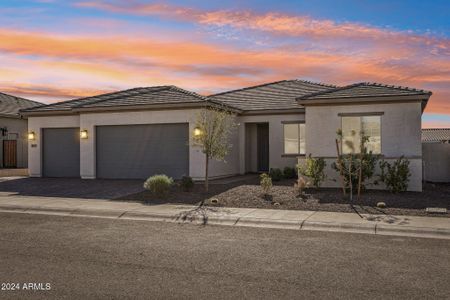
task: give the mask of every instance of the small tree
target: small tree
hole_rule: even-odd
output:
[[[365,189],[365,181],[373,177],[375,170],[376,163],[378,159],[372,152],[367,149],[366,144],[369,140],[369,137],[362,132],[359,133],[360,139],[360,148],[356,150],[352,141],[343,141],[342,131],[338,129],[337,134],[336,145],[338,158],[336,162],[332,164],[332,168],[339,172],[341,179],[343,192],[345,196],[347,187],[349,190],[350,201],[353,201],[353,193],[354,187],[357,187],[358,200],[360,197],[361,191]],[[340,150],[344,143],[351,152],[348,154],[342,154]],[[353,131],[351,133],[354,137],[357,133]]]
[[[232,148],[232,145],[229,140],[233,131],[237,126],[234,115],[224,107],[214,108],[216,107],[209,107],[201,110],[197,116],[195,124],[195,130],[192,141],[194,146],[199,146],[205,155],[205,190],[208,191],[208,185],[209,163],[210,159],[215,159],[219,161],[225,161],[226,156]]]

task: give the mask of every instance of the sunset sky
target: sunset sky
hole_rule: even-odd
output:
[[[0,0],[0,91],[47,103],[134,87],[171,84],[207,95],[216,92],[279,80],[296,78],[342,85],[364,81],[369,81],[413,87],[429,90],[433,93],[424,115],[423,127],[450,127],[450,6],[448,1],[395,1],[389,0],[367,1],[350,0],[282,1],[148,1],[142,0],[120,1],[74,1],[44,0],[24,1]]]

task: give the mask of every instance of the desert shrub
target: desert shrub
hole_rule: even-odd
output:
[[[317,188],[319,188],[326,177],[324,171],[326,164],[325,160],[322,158],[315,158],[311,157],[311,153],[306,159],[305,164],[303,165],[299,165],[298,168],[300,174],[307,177],[311,179],[313,185]]]
[[[263,190],[264,194],[265,195],[269,195],[272,187],[272,178],[266,173],[262,173],[260,176],[260,185]]]
[[[380,180],[385,183],[387,188],[393,193],[397,193],[406,191],[408,187],[409,179],[411,175],[409,168],[410,161],[402,156],[391,164],[386,161],[380,161],[379,165],[381,172],[380,176]]]
[[[283,178],[283,174],[281,170],[278,168],[271,168],[269,172],[269,174],[272,180],[275,181],[279,181]]]
[[[286,179],[292,179],[297,177],[297,173],[295,168],[287,167],[286,166],[283,170],[283,177]]]
[[[294,185],[294,190],[296,194],[297,197],[305,198],[305,189],[309,188],[310,182],[305,180],[304,177],[300,176],[297,181]]]
[[[164,196],[168,193],[170,188],[173,183],[173,179],[169,177],[166,175],[155,175],[150,177],[146,180],[144,184],[144,188],[159,196]]]
[[[184,191],[191,191],[194,186],[194,182],[192,178],[193,177],[188,176],[184,176],[181,178],[180,185]]]

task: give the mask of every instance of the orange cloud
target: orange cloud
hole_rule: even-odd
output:
[[[54,85],[43,85],[21,84],[14,84],[13,86],[7,85],[0,85],[0,90],[5,93],[24,97],[41,98],[47,99],[50,98],[56,98],[60,100],[82,97],[110,92],[113,90],[95,89],[82,89],[78,88],[74,89],[62,88],[55,87]],[[45,101],[48,102],[55,102],[53,101]]]
[[[448,87],[450,80],[450,62],[447,57],[438,56],[407,59],[398,63],[389,59],[390,48],[386,48],[381,52],[369,52],[366,56],[322,51],[308,51],[292,47],[248,50],[225,45],[202,42],[176,40],[171,41],[121,35],[109,36],[56,35],[44,32],[34,32],[0,29],[0,50],[7,70],[18,70],[11,82],[0,81],[4,89],[21,90],[28,95],[53,98],[64,98],[91,95],[97,91],[112,90],[131,87],[164,84],[173,84],[199,91],[219,91],[282,79],[304,77],[339,84],[361,81],[374,81],[430,89],[434,92],[426,112],[450,113]],[[407,54],[415,54],[408,49]],[[34,59],[26,59],[31,54]],[[52,89],[51,85],[59,87]],[[393,53],[398,54],[394,48]]]

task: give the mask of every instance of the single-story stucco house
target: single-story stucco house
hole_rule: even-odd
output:
[[[19,168],[27,168],[28,160],[28,145],[27,134],[28,130],[27,119],[19,115],[19,110],[42,105],[41,103],[18,97],[2,93],[0,93],[0,164],[0,169]]]
[[[176,178],[187,175],[200,180],[204,175],[204,156],[197,147],[188,145],[194,130],[196,114],[206,106],[224,105],[236,113],[239,125],[231,139],[233,147],[225,162],[213,161],[210,166],[210,177],[221,177],[254,172],[266,171],[270,168],[293,167],[308,154],[326,159],[328,178],[324,186],[336,186],[334,173],[329,166],[336,157],[336,130],[342,128],[345,134],[351,130],[363,130],[370,135],[369,148],[386,159],[393,160],[403,155],[411,161],[411,177],[409,189],[415,191],[422,190],[421,115],[432,92],[409,88],[371,83],[359,83],[342,87],[300,80],[285,80],[226,92],[205,97],[174,86],[139,88],[52,104],[21,111],[29,120],[29,132],[33,139],[29,147],[29,176],[40,177],[123,178],[145,178],[156,173],[163,173]]]

